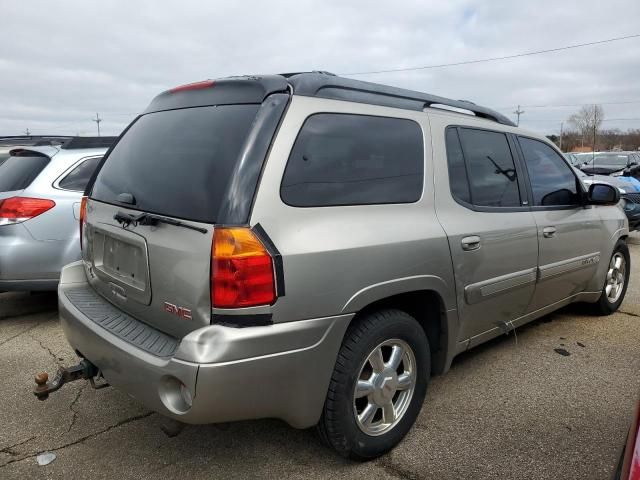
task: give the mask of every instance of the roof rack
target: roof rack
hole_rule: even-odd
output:
[[[500,113],[465,100],[454,100],[425,93],[373,83],[341,77],[328,72],[314,71],[315,72],[282,74],[289,82],[297,95],[318,97],[378,105],[420,111],[428,107],[444,106],[471,112],[476,116],[510,126],[517,126],[510,119]]]
[[[164,110],[209,105],[221,105],[241,103],[260,103],[271,94],[292,92],[297,95],[349,101],[419,111],[430,107],[456,111],[511,126],[516,126],[510,119],[498,112],[465,100],[456,100],[415,91],[341,77],[327,71],[312,71],[264,75],[246,75],[223,78],[200,84],[200,88],[181,88],[168,90],[155,97],[144,113],[149,113]]]

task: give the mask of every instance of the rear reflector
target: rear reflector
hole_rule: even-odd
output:
[[[212,306],[220,308],[236,308],[272,304],[276,298],[273,260],[261,242],[249,228],[231,228],[215,227],[212,251],[212,266],[211,291]]]
[[[79,219],[80,242],[80,246],[82,250],[84,225],[86,221],[87,197],[88,196],[83,196],[81,200]]]
[[[214,80],[206,80],[204,81],[196,82],[175,87],[168,90],[172,93],[183,91],[203,89],[209,88],[214,86]]]
[[[55,206],[55,202],[47,199],[23,197],[11,197],[0,201],[0,225],[14,224],[23,222],[39,215],[49,210]]]

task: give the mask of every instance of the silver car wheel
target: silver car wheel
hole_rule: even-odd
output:
[[[384,342],[375,347],[361,367],[357,382],[354,387],[353,402],[353,410],[358,427],[367,435],[376,436],[386,433],[398,424],[406,412],[413,396],[416,382],[416,362],[414,353],[410,346],[404,341],[399,339],[392,339]]]
[[[624,255],[617,251],[612,257],[607,274],[605,288],[605,293],[607,300],[611,303],[616,303],[620,297],[624,288],[626,273],[626,261]]]

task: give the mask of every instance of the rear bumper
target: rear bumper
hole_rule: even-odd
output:
[[[53,279],[33,279],[11,280],[0,280],[0,291],[55,291],[59,281],[57,277]]]
[[[39,241],[33,238],[24,225],[20,224],[0,226],[0,290],[10,291],[33,290],[55,290],[57,286],[61,269],[63,265],[80,257],[80,248],[77,239]]]
[[[134,397],[152,410],[186,423],[211,423],[260,418],[280,418],[295,427],[306,428],[317,423],[323,406],[330,378],[344,333],[352,315],[346,315],[241,329],[216,325],[201,328],[180,339],[170,356],[163,357],[152,354],[146,349],[136,345],[121,334],[114,333],[83,313],[69,298],[68,293],[88,286],[82,263],[77,261],[63,269],[58,292],[61,324],[69,342],[76,352],[96,365],[110,384]],[[181,383],[187,388],[193,398],[190,409],[180,393]],[[93,304],[109,303],[96,294]]]

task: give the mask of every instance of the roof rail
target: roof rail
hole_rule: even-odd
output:
[[[420,111],[427,107],[441,105],[472,112],[475,116],[497,122],[504,125],[517,126],[509,118],[498,112],[485,107],[479,106],[470,101],[456,100],[415,91],[373,83],[345,78],[326,72],[313,72],[293,74],[283,74],[292,86],[295,94],[305,96],[309,96],[357,102]]]

